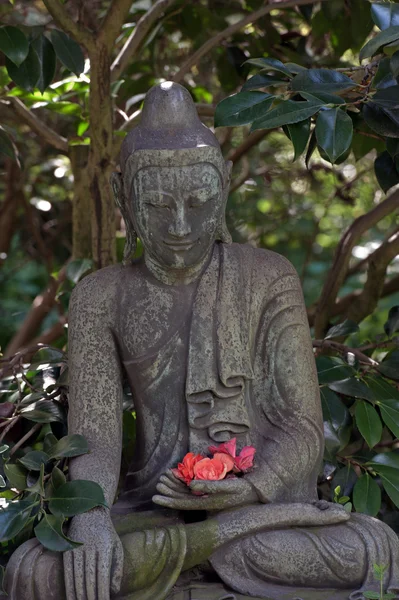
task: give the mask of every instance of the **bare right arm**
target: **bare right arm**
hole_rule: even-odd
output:
[[[69,369],[70,381],[69,404],[69,434],[82,434],[87,439],[90,453],[76,458],[70,464],[70,479],[86,479],[98,483],[103,488],[108,507],[112,506],[116,494],[120,470],[122,435],[122,383],[120,363],[112,330],[112,322],[115,311],[116,283],[117,268],[111,268],[96,273],[84,279],[72,293],[69,317]],[[68,600],[109,600],[111,587],[116,592],[121,580],[123,561],[122,547],[111,521],[109,509],[99,508],[73,518],[69,532],[71,538],[84,542],[84,546],[64,555],[65,579]]]

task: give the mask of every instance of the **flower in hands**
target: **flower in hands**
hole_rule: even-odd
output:
[[[227,473],[227,464],[216,456],[212,458],[204,458],[200,461],[196,463],[194,467],[194,471],[195,479],[200,480],[214,481],[218,481],[224,479]]]
[[[236,452],[236,438],[232,438],[229,442],[223,443],[218,446],[210,446],[209,451],[215,456],[221,457],[223,454],[232,464],[228,469],[228,473],[231,469],[234,473],[247,473],[253,466],[256,449],[252,446],[245,446],[237,457]]]
[[[172,469],[173,474],[179,479],[183,481],[188,485],[194,478],[194,469],[196,464],[204,459],[204,457],[198,454],[196,455],[190,452],[185,455],[182,462],[178,464],[178,468]]]

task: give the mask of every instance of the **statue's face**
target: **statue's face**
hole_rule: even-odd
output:
[[[145,250],[159,263],[170,268],[184,268],[199,264],[205,257],[215,239],[216,231],[224,209],[222,181],[217,169],[211,163],[200,163],[194,165],[170,167],[147,167],[140,170],[134,177],[132,190],[133,210],[136,231],[142,242]]]

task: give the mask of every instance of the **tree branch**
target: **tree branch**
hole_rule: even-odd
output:
[[[19,98],[9,96],[6,100],[17,115],[40,137],[48,144],[59,150],[64,154],[68,154],[68,144],[67,139],[61,136],[49,127],[42,121],[30,110],[29,110]]]
[[[112,80],[117,80],[121,75],[132,59],[145,40],[154,24],[162,17],[166,10],[172,6],[177,0],[158,0],[151,9],[140,18],[131,34],[117,57],[111,66]],[[122,3],[124,0],[120,0]]]
[[[363,233],[372,227],[386,216],[399,209],[399,191],[396,191],[373,209],[355,220],[341,239],[336,251],[334,262],[326,280],[316,311],[315,320],[315,337],[323,339],[337,295],[346,275],[353,248]]]
[[[269,134],[271,130],[260,130],[252,133],[247,136],[244,141],[237,148],[233,148],[227,155],[227,159],[232,161],[234,163],[236,162],[246,153],[254,146],[258,144],[265,136]]]
[[[82,44],[89,50],[95,45],[95,37],[88,30],[78,23],[75,23],[68,13],[64,4],[62,4],[60,0],[43,0],[43,2],[56,23],[64,32],[68,34],[78,42]]]
[[[193,66],[197,65],[202,58],[214,48],[220,45],[222,41],[230,37],[246,26],[253,23],[268,14],[274,10],[281,10],[286,8],[290,8],[301,5],[314,4],[317,2],[327,0],[282,0],[284,1],[271,2],[267,5],[251,13],[242,19],[217,34],[206,42],[181,66],[179,70],[173,78],[174,82],[181,82],[187,73],[191,70]]]
[[[109,8],[101,24],[99,36],[108,49],[112,48],[119,34],[130,9],[133,0],[113,0],[110,4]]]
[[[348,312],[348,318],[360,323],[366,317],[373,312],[377,305],[382,291],[388,265],[399,253],[399,231],[388,240],[381,245],[370,257],[367,278],[365,285],[361,293],[352,304]]]

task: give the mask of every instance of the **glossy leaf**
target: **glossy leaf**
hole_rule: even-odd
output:
[[[277,71],[282,73],[292,79],[292,74],[290,70],[279,60],[272,58],[256,58],[247,60],[244,64],[248,64],[256,66],[267,71]]]
[[[384,30],[392,26],[399,26],[399,6],[391,2],[386,2],[382,3],[378,2],[373,2],[371,5],[371,12],[372,18],[374,22],[380,30]]]
[[[6,508],[0,508],[0,542],[5,542],[14,538],[26,525],[30,517],[33,508],[33,504],[31,500],[20,500],[22,501],[10,502]]]
[[[344,380],[354,376],[355,372],[353,368],[346,364],[342,359],[335,357],[320,356],[316,358],[316,363],[318,372],[319,384],[322,385]]]
[[[390,308],[387,321],[384,325],[384,330],[387,336],[391,337],[394,333],[399,332],[399,304]]]
[[[51,30],[51,41],[54,47],[57,56],[64,66],[78,76],[84,71],[84,64],[85,62],[83,53],[81,48],[78,44],[62,31],[58,30]]]
[[[344,99],[336,95],[321,91],[315,90],[311,93],[303,91],[299,92],[301,96],[305,99],[310,100],[321,100],[325,105],[332,104],[345,105],[346,103]]]
[[[383,428],[379,414],[373,406],[367,402],[361,401],[357,403],[355,411],[356,424],[361,434],[366,441],[370,448],[373,448],[381,439]]]
[[[367,377],[367,384],[374,396],[374,401],[382,403],[386,400],[394,399],[399,401],[399,390],[395,387],[383,377],[376,376]]]
[[[380,488],[374,479],[367,473],[366,473],[358,479],[353,491],[353,501],[356,511],[370,516],[375,517],[381,508],[381,492]]]
[[[273,103],[274,97],[266,93],[255,91],[250,92],[241,92],[223,100],[217,105],[215,113],[215,127],[224,126],[236,126],[251,123],[256,119],[262,117],[269,109]]]
[[[97,506],[101,505],[106,506],[103,490],[97,483],[91,481],[79,480],[73,480],[62,485],[55,491],[55,495],[49,499],[49,508],[52,513],[58,515],[60,514],[69,517],[86,512]]]
[[[388,355],[378,367],[379,372],[380,372],[387,377],[394,380],[399,380],[399,350],[395,350]]]
[[[291,82],[291,87],[293,91],[303,92],[323,92],[327,93],[342,92],[356,87],[356,83],[343,73],[327,69],[310,69],[305,71],[301,71]]]
[[[342,401],[336,394],[326,387],[322,387],[320,391],[322,404],[324,427],[326,452],[329,459],[333,459],[335,454],[347,445],[350,439],[351,423],[351,418],[348,410]]]
[[[63,472],[58,467],[54,467],[51,474],[51,482],[54,490],[56,490],[64,484],[66,483],[66,478]]]
[[[89,451],[88,445],[86,439],[82,435],[74,434],[63,437],[49,450],[50,458],[73,457],[88,453]]]
[[[384,400],[379,406],[382,418],[385,424],[390,430],[396,438],[399,438],[399,401],[394,399]]]
[[[347,396],[365,399],[370,401],[374,401],[374,396],[372,392],[364,382],[359,380],[353,377],[347,379],[327,384],[332,390],[336,392]]]
[[[29,48],[29,43],[24,33],[18,28],[11,26],[0,27],[0,51],[2,51],[11,62],[18,66],[22,64],[28,56]]]
[[[288,85],[288,81],[286,81],[277,76],[269,75],[264,75],[263,73],[259,73],[248,79],[244,84],[241,91],[255,90],[254,89],[264,88],[282,85]]]
[[[37,85],[38,89],[42,92],[50,85],[54,77],[56,66],[56,57],[54,49],[51,43],[44,35],[39,35],[32,43],[39,59],[41,69],[40,70],[40,76]]]
[[[9,486],[16,489],[20,491],[25,489],[27,486],[27,471],[21,466],[17,464],[7,463],[4,466],[4,471],[7,478],[9,482]]]
[[[33,46],[31,44],[27,57],[24,62],[17,66],[7,58],[6,61],[7,70],[10,77],[18,86],[29,91],[36,87],[41,74],[40,62],[37,54]]]
[[[21,410],[21,416],[31,421],[38,423],[63,422],[65,419],[65,414],[61,405],[53,401],[47,400],[36,402]]]
[[[325,339],[330,339],[342,336],[347,336],[352,333],[359,331],[359,327],[357,323],[347,318],[346,320],[338,324],[331,327],[326,334]]]
[[[315,131],[313,130],[312,134],[311,134],[305,158],[305,161],[306,167],[309,171],[309,168],[310,160],[313,154],[317,147],[317,143],[316,138]]]
[[[386,452],[388,453],[378,454],[369,464],[380,477],[384,488],[388,495],[396,506],[399,508],[399,455],[393,452]]]
[[[84,275],[93,268],[93,261],[89,259],[76,259],[68,263],[66,271],[66,277],[75,284],[78,283],[83,276]]]
[[[335,490],[338,485],[341,489],[341,493],[345,496],[350,496],[352,492],[354,486],[358,479],[357,475],[350,463],[349,463],[344,467],[340,468],[335,474],[331,485],[331,489]]]
[[[399,126],[390,114],[389,110],[386,110],[377,105],[372,102],[369,102],[364,105],[362,110],[364,118],[369,127],[382,136],[392,138],[399,138]]]
[[[42,464],[46,464],[50,457],[46,453],[42,451],[38,451],[34,450],[34,451],[29,452],[23,457],[18,460],[23,466],[29,470],[40,471]]]
[[[296,161],[302,154],[305,150],[309,139],[310,133],[310,118],[305,120],[297,123],[293,123],[285,126],[284,130],[287,136],[291,141],[293,145],[294,149],[294,156],[293,160]]]
[[[327,155],[332,164],[349,149],[352,141],[353,131],[353,125],[352,120],[344,111],[339,108],[333,108],[321,111],[318,116],[315,129],[317,142]]]
[[[323,104],[321,101],[301,101],[297,102],[290,100],[288,100],[283,102],[273,109],[268,112],[265,117],[255,121],[252,126],[251,130],[264,129],[268,129],[299,122],[304,120],[314,115],[320,109]]]
[[[45,514],[39,524],[35,527],[34,531],[37,538],[42,545],[49,550],[57,552],[63,552],[71,550],[82,545],[80,542],[75,542],[64,535],[63,530],[63,525],[65,520],[63,516],[56,516],[49,514]]]
[[[395,85],[381,90],[377,91],[372,98],[373,103],[383,108],[391,109],[399,109],[399,85]]]
[[[360,51],[359,56],[360,61],[366,58],[372,57],[379,52],[381,48],[390,43],[399,40],[399,26],[394,26],[390,26],[379,33],[366,44]]]

